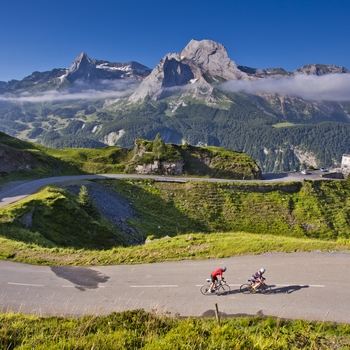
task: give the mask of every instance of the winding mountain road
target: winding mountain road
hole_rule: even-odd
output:
[[[277,174],[264,174],[264,180],[234,180],[224,179],[204,178],[165,176],[139,175],[135,174],[115,174],[93,175],[78,175],[54,177],[25,181],[17,181],[5,184],[0,190],[0,207],[10,204],[24,198],[37,191],[44,186],[50,184],[61,182],[74,180],[105,179],[109,178],[118,179],[152,179],[156,181],[182,182],[191,181],[230,182],[277,182],[298,181],[302,181],[306,178],[309,179],[322,179],[322,173],[318,171],[314,171],[312,174],[306,175],[296,172]]]

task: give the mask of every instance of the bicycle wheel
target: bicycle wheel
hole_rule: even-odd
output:
[[[250,284],[246,283],[248,284],[242,284],[240,287],[240,291],[244,294],[249,294],[254,292],[254,291]]]
[[[217,289],[216,291],[217,295],[226,295],[230,293],[231,289],[229,285],[225,284],[221,284]]]
[[[267,285],[263,284],[264,285],[261,285],[259,289],[262,295],[263,294],[270,294],[272,291],[271,287]]]
[[[210,291],[209,293],[210,285],[203,285],[200,289],[201,293],[204,295],[211,295]]]

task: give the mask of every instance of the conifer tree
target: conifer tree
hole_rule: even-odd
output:
[[[156,136],[154,141],[153,142],[153,147],[152,151],[157,155],[157,159],[162,159],[160,158],[164,155],[166,148],[166,146],[160,134],[158,133]]]
[[[98,219],[100,216],[100,214],[97,208],[92,201],[89,196],[88,190],[87,190],[86,186],[81,186],[80,191],[78,197],[78,201],[80,205],[87,213],[87,214],[91,215],[94,219]]]

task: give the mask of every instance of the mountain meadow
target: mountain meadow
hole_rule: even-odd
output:
[[[0,208],[0,259],[39,265],[56,265],[86,266],[148,263],[189,259],[212,259],[244,254],[257,254],[274,251],[285,252],[321,250],[325,251],[350,250],[350,178],[343,180],[309,180],[279,183],[255,181],[261,179],[261,171],[253,159],[245,154],[215,147],[178,146],[164,143],[158,136],[153,141],[141,140],[134,142],[135,148],[108,147],[95,149],[54,149],[28,142],[0,133],[1,178],[0,182],[1,190],[5,190],[12,182],[60,175],[116,173],[127,174],[134,173],[137,166],[148,162],[185,160],[183,172],[194,180],[181,181],[183,175],[176,176],[174,182],[162,181],[160,168],[160,180],[147,179],[147,175],[140,178],[80,180],[73,180],[46,186],[26,198]],[[350,348],[350,326],[328,322],[294,321],[259,316],[251,317],[222,318],[220,326],[214,318],[184,318],[139,310],[134,310],[102,316],[85,316],[81,318],[45,317],[7,312],[0,314],[0,349],[163,349],[319,349]],[[202,180],[221,176],[231,182],[211,182]],[[123,215],[116,218],[116,207]]]

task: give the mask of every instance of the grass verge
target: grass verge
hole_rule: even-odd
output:
[[[0,259],[3,259],[33,264],[44,265],[83,265],[87,266],[102,265],[131,264],[150,263],[166,261],[177,261],[186,259],[197,260],[216,258],[224,258],[236,255],[251,254],[259,254],[273,251],[278,252],[313,251],[317,250],[324,251],[350,250],[350,240],[329,241],[268,235],[260,235],[241,232],[228,232],[226,233],[204,234],[190,234],[156,239],[147,244],[128,247],[119,247],[103,250],[75,249],[54,247],[48,248],[33,243],[29,244],[0,237]]]
[[[49,317],[29,316],[9,313],[0,315],[0,349],[134,349],[260,349],[350,349],[350,325],[344,325],[324,322],[292,321],[270,318],[253,317],[222,319],[220,328],[214,319],[206,318],[198,319],[194,318],[180,319],[175,317],[161,316],[141,310],[134,310],[97,317],[93,316],[86,316],[79,319],[55,317]]]

